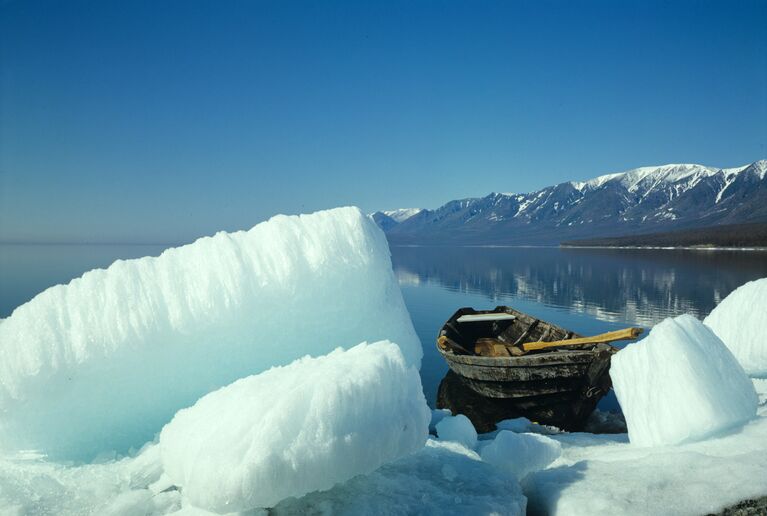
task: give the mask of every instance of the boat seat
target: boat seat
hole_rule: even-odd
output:
[[[516,316],[506,313],[489,313],[485,314],[468,314],[458,317],[457,321],[458,323],[475,322],[500,321],[505,320],[512,320],[516,319]]]

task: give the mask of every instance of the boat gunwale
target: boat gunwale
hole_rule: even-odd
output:
[[[617,349],[601,342],[590,349],[582,350],[557,350],[514,357],[485,357],[477,355],[463,355],[444,350],[437,345],[437,349],[447,361],[480,367],[528,368],[535,367],[551,367],[559,365],[587,364],[593,359],[593,355],[597,352],[596,346],[608,346]]]
[[[446,350],[437,345],[437,349],[446,361],[476,367],[528,368],[533,367],[555,367],[561,365],[570,365],[590,362],[595,354],[601,350],[608,349],[615,353],[619,349],[607,343],[594,343],[596,344],[580,345],[589,347],[556,348],[528,353],[524,355],[516,356],[487,357],[474,354],[462,354],[456,353],[452,350]],[[473,314],[508,313],[516,316],[532,317],[507,305],[498,305],[492,310],[476,310],[470,307],[464,307],[457,310],[446,322],[441,329],[440,334],[444,331],[445,327],[454,322],[462,315]],[[562,327],[544,320],[538,322],[571,334],[573,339],[581,336]]]

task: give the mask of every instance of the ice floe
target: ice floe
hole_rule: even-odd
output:
[[[440,440],[457,442],[470,449],[472,449],[476,446],[478,438],[477,432],[468,417],[462,414],[454,416],[444,416],[439,423],[435,426],[437,434]]]
[[[532,472],[540,470],[549,465],[561,455],[561,444],[547,436],[531,433],[518,433],[508,430],[501,430],[491,442],[482,448],[480,455],[483,460],[513,474],[518,478],[522,479]]]
[[[734,428],[753,418],[756,414],[758,399],[752,383],[730,351],[709,328],[692,316],[683,315],[673,319],[667,319],[654,327],[645,339],[629,345],[613,357],[610,373],[616,394],[626,420],[630,441],[635,445],[646,446],[674,444],[705,438]]]
[[[704,323],[709,326],[732,352],[749,375],[767,376],[767,336],[764,331],[767,327],[767,277],[744,284],[731,293],[705,318]]]
[[[285,498],[302,496],[310,492],[326,490],[357,475],[370,473],[382,465],[421,449],[426,441],[431,414],[423,395],[419,374],[415,367],[407,365],[398,347],[387,341],[371,344],[361,344],[345,351],[339,349],[323,357],[302,359],[235,382],[205,396],[190,408],[179,411],[159,435],[162,461],[167,475],[193,505],[222,513],[274,506]]]
[[[161,256],[116,262],[105,270],[93,270],[67,284],[47,289],[0,323],[0,443],[1,450],[35,449],[59,459],[90,460],[107,450],[125,452],[150,440],[179,409],[190,405],[203,395],[236,380],[294,360],[307,354],[321,355],[335,348],[388,339],[399,344],[408,364],[419,366],[422,350],[393,273],[386,238],[376,224],[356,208],[342,208],[300,216],[278,216],[247,231],[217,234],[179,248],[167,249]]]

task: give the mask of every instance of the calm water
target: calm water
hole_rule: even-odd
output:
[[[691,313],[702,319],[733,290],[745,282],[767,276],[767,253],[739,251],[639,250],[532,248],[467,248],[395,247],[392,251],[394,268],[416,328],[424,346],[424,360],[421,373],[425,392],[431,404],[435,398],[438,385],[448,368],[433,346],[437,332],[446,319],[459,307],[489,308],[506,304],[542,319],[550,321],[585,335],[595,334],[631,326],[649,327],[669,316]],[[599,405],[604,409],[616,409],[617,403],[612,393]]]
[[[595,334],[632,325],[649,327],[667,317],[687,312],[703,318],[722,299],[741,284],[767,275],[767,253],[736,251],[622,250],[539,248],[472,248],[396,247],[392,250],[394,268],[415,326],[424,346],[424,359],[421,373],[427,398],[433,403],[439,383],[447,368],[433,345],[439,327],[460,306],[485,308],[508,304],[537,317],[554,322],[582,334]],[[160,254],[164,246],[108,245],[0,245],[0,317],[7,317],[13,309],[49,286],[66,282],[93,268],[107,266],[115,260]],[[614,399],[607,398],[602,408],[614,408]]]

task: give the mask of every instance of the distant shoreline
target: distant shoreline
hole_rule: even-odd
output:
[[[736,251],[767,252],[767,246],[758,246],[750,247],[742,246],[738,247],[712,246],[655,246],[627,245],[623,246],[607,245],[581,245],[563,244],[541,245],[526,245],[466,244],[389,244],[393,248],[486,248],[490,249],[494,248],[511,249],[607,249],[630,250],[680,250],[703,251]]]
[[[579,245],[561,244],[559,248],[578,249],[611,249],[634,250],[681,250],[704,251],[748,251],[763,252],[767,251],[767,247],[757,246],[759,247],[742,247],[708,246],[704,245],[694,246],[652,246],[630,245],[622,246],[600,245]]]
[[[562,241],[560,246],[567,247],[622,248],[673,249],[718,250],[767,250],[767,223],[746,223],[684,229],[670,232],[617,236],[584,238],[573,240]]]

